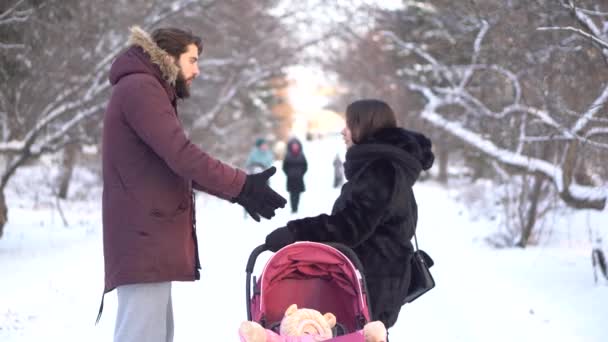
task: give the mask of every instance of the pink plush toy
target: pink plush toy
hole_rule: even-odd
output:
[[[332,329],[336,323],[336,317],[331,313],[322,314],[316,310],[303,308],[298,310],[297,305],[293,304],[286,310],[285,315],[281,322],[280,329],[280,335],[264,328],[256,322],[245,321],[241,325],[239,331],[242,342],[315,342],[328,340],[332,338]],[[382,322],[377,321],[367,323],[364,327],[363,332],[366,342],[386,342],[386,330]]]

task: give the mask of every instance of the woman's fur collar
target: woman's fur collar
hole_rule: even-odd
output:
[[[421,133],[397,127],[382,128],[376,132],[371,136],[366,138],[358,145],[377,144],[387,144],[408,152],[412,156],[420,162],[423,170],[427,170],[432,167],[434,160],[434,155],[432,151],[432,145],[431,140]]]
[[[175,85],[175,83],[180,71],[179,67],[174,63],[174,58],[156,44],[150,35],[137,25],[130,28],[131,34],[129,40],[129,44],[135,45],[141,47],[150,57],[151,62],[159,66],[161,72],[164,79],[172,85]]]

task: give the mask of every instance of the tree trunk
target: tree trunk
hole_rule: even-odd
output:
[[[444,146],[437,146],[438,161],[439,165],[438,181],[443,184],[447,184],[448,180],[448,162],[449,156],[448,149]]]
[[[70,144],[66,146],[63,152],[63,157],[61,169],[58,180],[58,197],[62,199],[66,199],[68,193],[72,175],[75,164],[79,146],[76,144]]]
[[[538,210],[538,205],[541,195],[543,182],[544,182],[543,176],[537,173],[534,177],[534,182],[532,191],[530,195],[529,201],[530,201],[528,210],[526,216],[526,222],[522,229],[520,241],[517,244],[518,247],[524,248],[527,246],[534,229],[536,223]]]
[[[4,189],[0,187],[0,239],[2,238],[3,232],[4,227],[8,220],[8,210],[4,194]]]
[[[470,164],[473,170],[472,171],[471,179],[473,183],[474,182],[479,179],[484,178],[483,177],[485,173],[485,169],[484,171],[485,166],[483,161],[482,156],[476,155],[475,157],[471,159]]]

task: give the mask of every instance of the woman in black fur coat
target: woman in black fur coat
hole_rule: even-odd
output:
[[[410,260],[414,251],[410,241],[415,233],[417,221],[417,205],[412,188],[422,170],[430,169],[434,160],[430,140],[420,133],[397,127],[395,115],[387,104],[378,100],[360,100],[349,104],[346,113],[346,126],[342,133],[348,149],[344,166],[347,181],[342,188],[341,193],[335,202],[331,215],[326,214],[290,221],[286,227],[278,228],[266,237],[266,245],[273,252],[296,241],[337,242],[345,244],[353,249],[362,262],[368,287],[368,299],[371,304],[373,319],[382,321],[388,329],[395,324],[410,283]]]

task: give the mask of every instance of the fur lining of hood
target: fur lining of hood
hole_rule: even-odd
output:
[[[140,27],[138,26],[134,26],[130,28],[131,34],[129,40],[129,44],[141,47],[150,57],[150,59],[154,64],[158,65],[164,79],[172,85],[175,85],[175,83],[180,71],[179,67],[174,62],[174,58],[168,53],[157,45],[149,34]]]
[[[422,133],[398,127],[391,127],[380,129],[371,136],[362,141],[361,144],[388,144],[398,148],[407,152],[420,162],[423,170],[427,170],[432,167],[434,160],[434,155],[432,151],[432,143],[430,139],[424,135]]]

